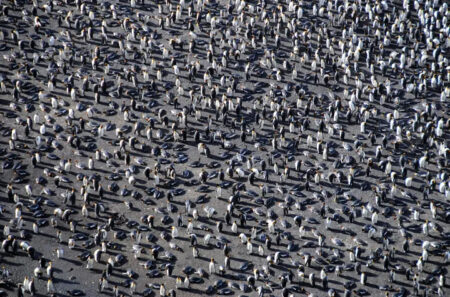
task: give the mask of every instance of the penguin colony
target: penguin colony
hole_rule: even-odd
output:
[[[260,296],[450,296],[446,280],[450,258],[449,105],[450,90],[448,1],[442,0],[246,0],[129,0],[125,1],[77,0],[13,0],[0,2],[0,182],[0,296]]]

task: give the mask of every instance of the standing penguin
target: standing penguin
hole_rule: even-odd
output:
[[[367,277],[365,272],[362,272],[360,276],[360,281],[361,285],[365,286],[367,281]]]

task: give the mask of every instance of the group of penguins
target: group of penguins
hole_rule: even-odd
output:
[[[0,296],[221,296],[395,296],[446,296],[450,294],[446,280],[450,258],[449,100],[450,88],[448,1],[442,0],[217,0],[16,0],[0,2],[0,240]]]

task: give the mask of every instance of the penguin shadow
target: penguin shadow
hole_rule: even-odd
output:
[[[343,286],[343,283],[339,281],[331,279],[328,280],[329,283],[341,286]],[[336,288],[335,290],[337,290]]]
[[[205,262],[209,262],[210,260],[210,258],[202,256],[203,255],[200,255],[196,258],[194,258]]]
[[[441,265],[442,263],[443,262],[439,262],[428,259],[427,263],[431,264],[437,267]]]
[[[190,241],[188,238],[179,236],[179,237],[176,238],[176,240],[187,242],[191,242]]]
[[[89,100],[87,102],[83,102],[84,104],[87,103],[90,105],[92,105],[92,101],[94,101],[94,97],[92,95],[88,95],[88,91],[86,91],[84,96],[79,96],[85,100]]]
[[[377,272],[381,273],[385,273],[386,271],[383,269],[376,266],[371,266],[370,269]],[[374,277],[378,275],[380,274],[378,274],[372,273],[368,271],[366,271],[366,275],[368,276],[372,276]]]
[[[33,260],[37,260],[43,257],[43,254],[38,251],[35,251],[35,253],[33,257],[29,257]],[[28,253],[27,256],[29,256]]]
[[[357,220],[353,220],[352,224],[354,224],[358,226],[365,226],[365,225],[364,223]],[[341,230],[336,230],[334,231],[338,232]],[[366,243],[365,245],[367,245]],[[331,228],[330,229],[331,231]]]
[[[132,212],[140,212],[141,210],[141,208],[137,207],[134,205],[132,206],[128,209]]]
[[[33,141],[31,140],[26,139],[22,138],[17,140],[19,141],[17,142],[20,142],[28,145],[32,145],[33,143]],[[24,155],[25,154],[29,152],[23,151]]]
[[[239,204],[243,206],[247,206],[252,208],[256,208],[260,206],[255,203],[253,203],[241,200]],[[289,214],[288,216],[295,216],[290,214]]]
[[[2,265],[13,266],[22,266],[25,264],[18,263],[15,261],[8,261],[8,257],[13,258],[15,258],[15,256],[18,256],[18,253],[15,254],[3,253],[4,252],[0,253],[0,254],[2,257],[1,259]],[[26,256],[26,254],[25,253],[21,253],[22,255],[20,256]]]
[[[114,193],[112,193],[113,194],[108,196],[104,195],[101,201],[103,201],[103,200],[115,203],[123,203],[123,201],[116,199],[115,199],[110,196],[119,196],[114,194]],[[108,192],[110,193],[112,192]]]
[[[237,273],[247,275],[252,275],[251,270],[252,266],[253,268],[253,263],[249,263],[249,267],[246,269],[245,270],[240,268],[234,267],[233,268],[231,263],[230,266],[229,270],[234,272]],[[231,261],[234,258],[230,258]]]
[[[71,263],[72,264],[77,266],[81,266],[83,265],[83,261],[82,263],[81,261],[68,258],[64,257],[61,257],[60,260]]]
[[[236,237],[239,235],[237,234],[236,234],[231,231],[222,230],[222,231],[221,233],[231,237]]]
[[[367,282],[366,281],[366,286],[373,289],[377,289],[378,291],[379,287],[378,285]]]
[[[179,288],[180,291],[186,291],[191,293],[196,294],[199,296],[204,296],[205,294],[206,293],[202,290],[191,287],[189,288]]]
[[[248,262],[249,261],[243,258],[238,258],[230,256],[230,261],[242,263]],[[232,270],[244,272],[240,269],[235,268],[233,269]],[[250,262],[249,264],[251,264]]]
[[[412,283],[407,283],[397,280],[396,279],[393,283],[399,286],[404,287],[413,287]]]
[[[231,274],[225,273],[222,274],[218,273],[218,276],[219,274],[221,278],[231,280],[236,280],[236,277],[235,276]],[[234,271],[233,270],[233,269],[230,268],[230,270]],[[240,270],[238,271],[242,273],[242,271]]]
[[[8,218],[6,217],[0,217],[0,221],[5,222],[9,222]],[[9,201],[4,201],[3,199],[1,200],[0,201],[4,202],[8,202]],[[4,215],[6,213],[7,215],[8,212],[4,212]]]
[[[47,232],[40,231],[38,234],[32,233],[34,232],[29,231],[29,234],[32,236],[30,237],[39,236],[50,238],[55,238],[55,236],[47,233]]]
[[[0,68],[2,68],[6,70],[13,70],[9,68],[9,63],[0,63]],[[9,44],[14,47],[17,45],[12,41],[4,41],[5,44]],[[13,29],[12,27],[5,25],[2,21],[2,28],[7,28],[11,30]],[[10,72],[9,71],[5,71],[4,73],[9,76],[10,74]],[[7,49],[6,47],[5,51],[12,48],[7,46]]]
[[[111,275],[121,279],[129,279],[128,275],[126,275],[126,271],[127,270],[116,267],[115,267]],[[128,260],[126,260],[119,266],[123,266],[128,263]]]
[[[64,184],[60,184],[57,188],[56,186],[56,189],[67,190],[71,190],[72,187],[64,185]],[[65,183],[66,184],[73,184],[73,183],[70,179],[69,181]]]
[[[183,202],[172,199],[170,202],[171,203],[175,205],[182,206],[186,205],[183,203]]]
[[[210,159],[214,161],[221,161],[225,160],[218,155],[216,155],[210,152],[209,157],[208,155],[208,159]],[[221,167],[220,165],[219,169]]]
[[[290,265],[283,263],[280,263],[276,264],[272,264],[271,267],[272,269],[281,271],[285,271],[287,267],[291,266]],[[273,271],[272,273],[271,271],[271,275],[274,275]]]
[[[130,156],[145,158],[148,158],[148,155],[146,155],[139,153],[139,150],[135,149],[136,150],[130,151]],[[144,153],[143,151],[140,152]]]
[[[440,236],[437,236],[433,234],[429,234],[428,236],[433,239],[437,240],[441,240],[444,239]],[[443,223],[448,223],[442,220],[437,220],[440,221]]]
[[[368,271],[365,271],[365,272],[368,278],[369,277],[376,277],[380,274]],[[380,269],[376,267],[371,267],[376,269],[372,269],[375,270],[378,272],[386,272],[382,269]]]
[[[113,272],[113,275],[119,278],[124,279],[131,279],[127,274],[127,270],[123,269],[116,269],[114,270],[120,273],[117,273]],[[135,273],[132,279],[138,279],[139,278],[139,274],[135,272]]]
[[[74,245],[76,246],[74,247],[70,250],[78,252],[83,252],[87,250],[83,247],[78,245]]]
[[[49,163],[42,161],[41,161],[39,165],[35,167],[38,168],[49,168],[55,166],[51,163]]]
[[[313,242],[317,241],[317,239],[309,236],[303,236],[302,239],[304,242],[309,241],[313,241]],[[305,226],[307,231],[311,231],[312,227],[306,226]]]
[[[54,95],[64,98],[67,97],[67,94],[63,92],[60,92],[53,90],[51,93]],[[57,86],[55,89],[62,89],[60,90],[64,91],[64,88],[62,87]],[[44,103],[44,104],[48,105],[45,103]]]
[[[396,262],[407,264],[409,265],[410,264],[410,260],[409,262],[406,258],[402,257],[397,257],[396,256],[395,261],[391,261],[394,263],[398,263]],[[402,253],[403,255],[407,256],[406,254]],[[416,253],[419,255],[419,254],[421,255],[420,253]]]
[[[91,268],[89,271],[92,273],[96,274],[100,274],[104,271],[102,269],[96,268]]]
[[[285,271],[287,269],[297,269],[298,267],[292,264],[284,263],[283,262],[280,266],[280,270],[283,271]]]
[[[90,171],[92,171],[105,174],[109,173],[111,171],[109,171],[105,169],[96,167],[97,168],[94,168]]]
[[[357,282],[358,280],[357,278],[350,276],[341,274],[339,277],[349,281]]]
[[[421,233],[421,226],[418,224],[410,224],[409,226],[405,226],[405,230],[409,231],[409,232],[417,234]]]
[[[421,188],[418,184],[420,183],[422,186],[424,183],[424,182],[416,178],[413,178],[413,182],[416,183],[417,186],[412,186],[408,188],[404,187],[403,187],[405,190],[412,191],[419,193],[422,193],[422,189]],[[431,170],[429,170],[430,174],[434,174],[436,173],[431,173]]]

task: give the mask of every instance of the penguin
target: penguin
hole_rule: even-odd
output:
[[[94,252],[93,257],[94,255],[94,259],[96,263],[100,263],[101,261],[102,250],[100,249],[96,249]]]
[[[365,272],[362,272],[360,276],[360,281],[361,285],[365,286],[366,285],[367,277]]]
[[[315,285],[315,275],[314,273],[310,273],[309,276],[309,282],[312,288],[313,287],[314,289]]]
[[[211,258],[209,265],[209,274],[211,274],[211,275],[216,273],[215,263],[214,258]]]
[[[47,277],[52,278],[53,278],[53,276],[54,270],[52,266],[52,262],[50,261],[48,264],[47,268],[46,269]]]

